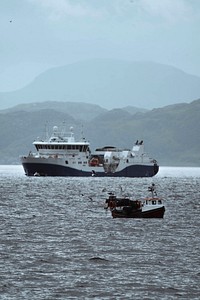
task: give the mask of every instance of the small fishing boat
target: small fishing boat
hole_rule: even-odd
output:
[[[115,218],[163,218],[165,210],[165,207],[161,198],[157,196],[155,189],[155,185],[153,183],[148,189],[149,192],[151,192],[151,196],[143,199],[141,200],[133,200],[127,197],[116,197],[116,195],[112,193],[109,193],[109,197],[110,198],[106,199],[105,208],[110,208],[111,213],[114,219]]]

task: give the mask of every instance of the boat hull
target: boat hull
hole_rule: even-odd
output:
[[[34,176],[36,173],[42,176],[60,176],[83,177],[89,177],[93,176],[102,177],[153,177],[158,173],[159,169],[159,165],[134,165],[128,166],[121,170],[114,173],[106,173],[102,168],[97,168],[87,167],[80,169],[72,168],[68,166],[64,166],[60,164],[46,163],[28,162],[25,159],[22,163],[26,176]]]
[[[116,208],[111,210],[111,211],[113,218],[163,218],[165,210],[165,208],[163,205],[162,207],[154,209],[144,211],[140,210],[131,210],[131,208],[129,207],[125,207],[128,209],[118,210]]]

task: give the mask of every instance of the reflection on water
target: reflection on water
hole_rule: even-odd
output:
[[[153,178],[91,178],[26,177],[21,166],[0,166],[0,259],[0,299],[168,299],[199,299],[200,293],[199,283],[200,275],[199,250],[200,240],[199,232],[200,222],[199,214],[200,210],[200,168],[161,168],[159,173]],[[164,198],[166,209],[164,219],[113,219],[109,211],[104,210],[103,206],[108,191],[120,192],[122,187],[124,194],[140,197],[148,195],[147,188],[153,181],[156,185],[158,194]]]

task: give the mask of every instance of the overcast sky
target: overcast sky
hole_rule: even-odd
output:
[[[64,65],[78,61],[93,58],[114,58],[135,61],[152,61],[172,65],[188,73],[200,76],[200,0],[0,0],[0,91],[7,91],[23,87],[44,70],[56,66]]]

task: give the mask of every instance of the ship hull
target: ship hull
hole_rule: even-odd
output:
[[[165,210],[165,208],[163,205],[162,207],[154,209],[152,209],[144,211],[142,209],[140,210],[131,210],[130,206],[129,208],[125,210],[120,210],[114,209],[111,211],[113,218],[163,218]]]
[[[80,169],[72,168],[68,166],[65,166],[57,164],[50,163],[46,163],[28,162],[26,161],[22,163],[26,176],[34,176],[34,174],[38,174],[41,176],[56,176],[87,177],[95,176],[100,177],[153,177],[158,173],[159,169],[159,165],[138,165],[140,164],[128,166],[119,171],[112,173],[106,173],[102,167],[100,171],[98,168],[88,168],[88,167]]]

